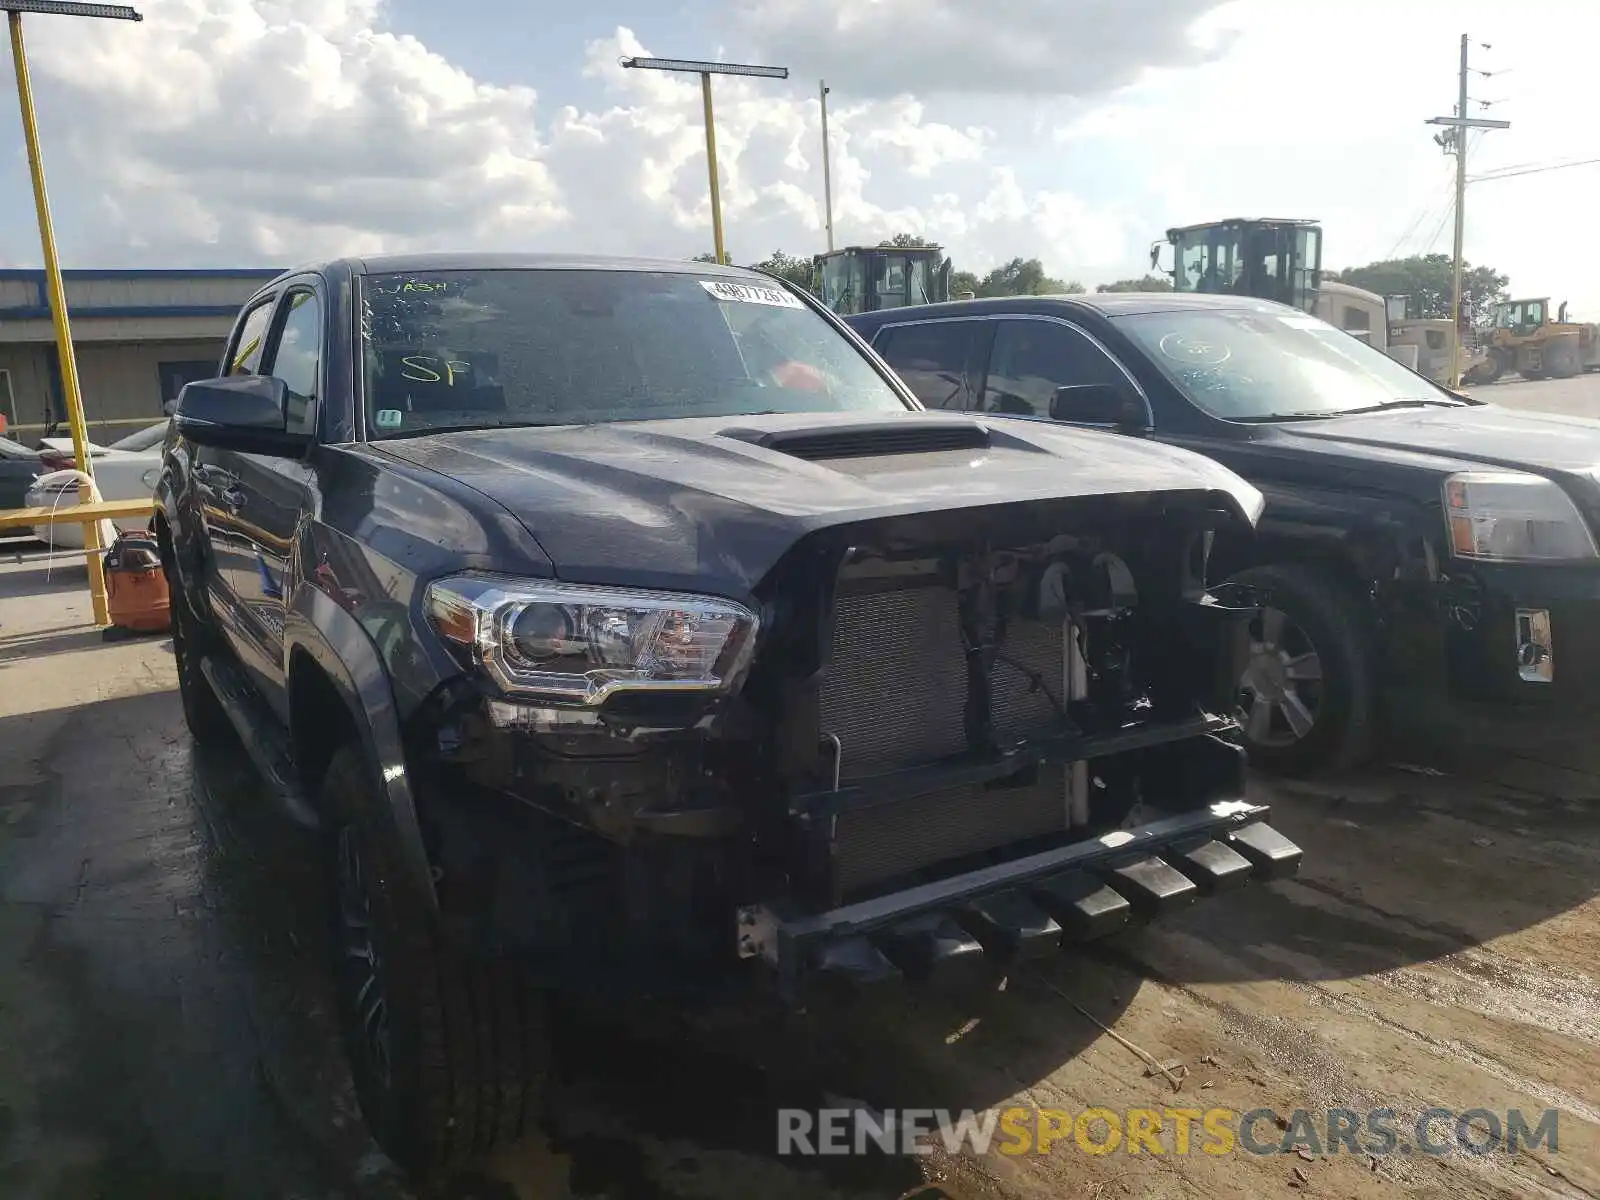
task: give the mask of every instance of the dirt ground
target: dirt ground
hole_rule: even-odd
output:
[[[1253,789],[1307,854],[1300,878],[1222,898],[1083,954],[1062,955],[986,994],[891,995],[770,1026],[676,1028],[596,1016],[562,1030],[563,1063],[547,1132],[444,1191],[454,1199],[889,1200],[932,1178],[958,1198],[1283,1196],[1600,1196],[1600,774],[1584,756],[1413,745],[1357,777],[1295,786],[1256,780]],[[22,1200],[323,1200],[406,1195],[356,1116],[322,984],[321,877],[317,847],[266,812],[246,765],[198,756],[184,731],[166,638],[105,644],[89,629],[81,564],[6,545],[0,563],[0,1196]],[[776,1109],[1059,1109],[1063,1111],[1155,1109],[1163,1153],[1086,1153],[1069,1133],[1046,1153],[780,1158]],[[1510,1152],[1424,1154],[1413,1129],[1427,1108],[1557,1115],[1558,1142]],[[1174,1109],[1273,1110],[1252,1126],[1258,1145],[1310,1132],[1299,1153],[1205,1153],[1197,1126],[1187,1154],[1176,1153]],[[1378,1156],[1324,1143],[1327,1109],[1395,1110],[1396,1151]],[[1511,383],[1491,388],[1497,401],[1567,385]],[[1170,1066],[1174,1087],[1130,1046]],[[1488,1117],[1478,1113],[1471,1139],[1485,1144]],[[1451,1142],[1453,1123],[1437,1122],[1434,1140]]]

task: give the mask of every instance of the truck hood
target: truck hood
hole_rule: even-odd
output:
[[[1050,426],[1034,421],[910,411],[899,413],[782,414],[453,432],[376,443],[376,450],[452,477],[498,503],[528,527],[563,578],[596,583],[630,583],[748,595],[784,554],[806,535],[831,527],[923,514],[944,514],[1121,494],[1186,493],[1253,525],[1262,511],[1262,494],[1236,474],[1199,454],[1129,437]]]
[[[1277,426],[1279,432],[1290,440],[1387,448],[1551,475],[1562,474],[1589,477],[1600,468],[1600,421],[1562,415],[1512,410],[1491,404],[1452,408],[1400,409]]]

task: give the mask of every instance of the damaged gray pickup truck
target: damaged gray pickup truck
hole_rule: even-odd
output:
[[[157,529],[172,593],[180,695],[197,741],[246,749],[290,815],[321,833],[328,850],[337,991],[363,1114],[383,1148],[419,1174],[484,1152],[531,1120],[544,1057],[539,996],[559,992],[701,997],[755,985],[797,998],[827,979],[920,981],[965,964],[997,965],[1107,933],[1241,883],[1294,873],[1301,853],[1244,800],[1234,694],[1253,609],[1207,591],[1207,557],[1221,541],[1252,537],[1262,496],[1227,469],[1183,450],[1035,422],[925,411],[866,346],[806,294],[753,272],[702,264],[604,259],[427,256],[326,262],[269,283],[242,309],[215,379],[189,383],[177,403],[157,494]]]

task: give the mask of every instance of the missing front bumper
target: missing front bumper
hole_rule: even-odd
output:
[[[815,914],[791,917],[764,906],[740,911],[739,950],[741,957],[762,959],[776,972],[780,989],[789,992],[818,977],[865,982],[926,979],[965,962],[986,961],[1000,964],[1110,934],[1136,919],[1147,919],[1248,882],[1289,877],[1297,872],[1302,851],[1266,823],[1269,808],[1237,800],[1214,803],[1200,810]]]

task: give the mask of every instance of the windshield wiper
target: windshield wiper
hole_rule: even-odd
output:
[[[1453,407],[1465,407],[1469,405],[1462,401],[1417,398],[1392,401],[1387,403],[1340,410],[1303,410],[1286,413],[1275,413],[1259,416],[1232,418],[1241,423],[1268,423],[1280,421],[1292,421],[1330,419],[1352,415],[1367,414],[1399,408],[1413,408],[1434,406]]]

